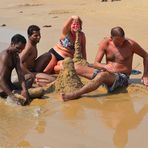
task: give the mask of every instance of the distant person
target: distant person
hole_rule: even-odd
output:
[[[101,0],[101,2],[107,2],[109,0]],[[111,2],[116,1],[121,1],[119,0],[111,0]]]
[[[111,92],[118,88],[120,88],[128,86],[128,80],[132,70],[133,55],[135,53],[142,57],[143,59],[144,70],[142,78],[142,80],[145,86],[148,86],[148,54],[139,44],[132,40],[127,38],[125,38],[125,34],[123,29],[120,27],[115,27],[111,29],[111,37],[105,38],[100,44],[94,64],[94,66],[96,69],[89,67],[78,65],[76,65],[76,70],[79,75],[84,76],[87,78],[92,79],[90,82],[80,89],[74,92],[70,93],[62,94],[62,97],[64,101],[75,99],[86,93],[88,93],[92,91],[97,89],[101,84],[105,84],[109,92]],[[102,59],[105,55],[106,57],[106,64],[101,63]]]
[[[75,49],[74,44],[75,46],[76,33],[79,29],[80,33],[80,43],[82,56],[85,60],[87,58],[86,55],[86,40],[85,35],[82,31],[82,21],[79,16],[71,16],[65,23],[63,27],[61,36],[59,41],[54,47],[49,50],[49,53],[51,53],[52,57],[49,63],[45,69],[44,68],[44,72],[49,74],[51,73],[55,73],[54,68],[58,63],[59,67],[61,63],[59,63],[67,57],[69,57],[73,58],[74,53]]]
[[[22,69],[25,75],[26,74],[31,74],[34,79],[39,83],[40,79],[42,82],[43,78],[46,82],[51,82],[55,80],[55,78],[46,74],[42,73],[44,69],[47,65],[51,59],[51,54],[47,52],[42,55],[38,57],[38,55],[37,44],[39,43],[41,36],[40,32],[40,28],[36,25],[30,25],[27,30],[28,38],[28,40],[24,50],[20,53],[21,65]]]
[[[30,101],[30,99],[26,85],[24,76],[20,66],[20,61],[19,54],[24,48],[26,43],[26,39],[21,35],[20,34],[16,34],[11,38],[11,42],[10,46],[6,49],[0,52],[0,88],[2,92],[6,93],[6,95],[8,95],[10,100],[8,101],[12,101],[14,103],[24,105],[24,103],[29,103]],[[17,88],[11,81],[11,75],[14,68],[15,68],[16,71],[18,76],[19,82],[21,83],[22,89],[21,94],[26,98],[25,102],[21,102],[23,101],[17,99],[12,91],[15,90],[17,90]]]

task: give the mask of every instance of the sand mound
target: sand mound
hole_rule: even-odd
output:
[[[86,66],[89,64],[85,59],[83,59],[81,52],[80,40],[79,35],[79,31],[77,31],[76,34],[75,49],[75,51],[73,60],[75,64],[80,64]]]
[[[28,90],[29,94],[32,99],[37,98],[41,98],[44,94],[44,89],[40,87],[36,88],[31,88]],[[21,95],[19,93],[15,93],[16,98],[19,99],[24,99],[25,101],[25,98]]]
[[[66,58],[63,62],[63,68],[60,72],[55,82],[55,88],[56,92],[72,92],[84,86],[83,85],[83,84],[80,79],[77,75],[75,70],[74,67],[74,63],[72,59],[70,58]]]

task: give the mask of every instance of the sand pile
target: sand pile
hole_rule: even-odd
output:
[[[72,59],[70,58],[66,58],[63,62],[63,68],[60,72],[55,82],[55,88],[56,92],[72,92],[84,86],[83,85],[83,84],[80,79],[77,75],[75,70],[74,67],[74,63]]]
[[[79,35],[79,31],[77,31],[76,34],[75,47],[75,51],[73,60],[75,64],[80,64],[86,66],[89,64],[85,59],[83,59],[81,52],[80,40]]]
[[[41,87],[37,87],[39,88],[32,88],[28,89],[29,94],[31,98],[31,99],[40,98],[44,95],[44,89]],[[15,96],[19,99],[25,99],[23,96],[18,93],[15,93]]]

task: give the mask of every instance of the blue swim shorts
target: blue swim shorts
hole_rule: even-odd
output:
[[[107,88],[108,92],[112,92],[118,88],[121,88],[129,86],[128,85],[129,76],[125,74],[121,73],[115,73],[116,78],[112,86],[108,87],[107,85]]]
[[[121,88],[129,86],[128,85],[129,76],[123,73],[115,73],[115,76],[116,78],[112,86],[110,86],[110,87],[105,84],[102,85],[105,86],[107,88],[108,92],[112,92],[118,88]],[[93,74],[92,79],[95,78],[98,73],[102,72],[102,70],[96,69],[95,69]]]

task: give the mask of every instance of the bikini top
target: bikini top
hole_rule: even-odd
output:
[[[67,34],[65,38],[60,40],[60,44],[64,47],[70,50],[74,51],[75,49],[74,44],[70,39],[69,33],[68,36]]]

